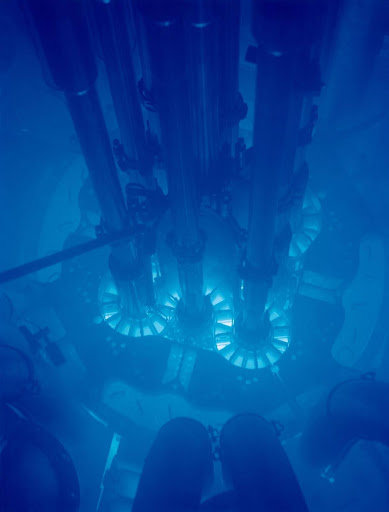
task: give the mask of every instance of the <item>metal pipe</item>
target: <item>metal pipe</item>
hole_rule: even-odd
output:
[[[114,231],[119,231],[125,228],[127,224],[127,214],[123,194],[119,182],[109,138],[99,100],[92,84],[87,90],[77,93],[65,91],[67,103],[89,172],[92,183],[100,205],[105,226],[109,232]]]
[[[129,219],[112,152],[108,133],[99,101],[94,86],[97,76],[97,72],[87,26],[83,3],[76,0],[25,0],[29,15],[38,34],[41,47],[46,57],[55,85],[64,92],[89,172],[92,183],[101,208],[104,226],[108,233],[122,232],[128,228]],[[109,264],[111,272],[122,295],[124,307],[135,314],[145,305],[130,299],[129,280],[137,287],[141,284],[137,282],[143,279],[144,273],[142,261],[134,239],[120,241],[112,247]]]
[[[219,20],[217,16],[215,0],[192,0],[187,3],[189,8],[187,16],[186,33],[188,49],[188,61],[187,68],[190,91],[191,119],[191,124],[194,149],[197,180],[203,193],[213,193],[220,191],[223,175],[218,165],[219,141],[219,74],[218,70],[219,60],[218,35],[219,29]]]
[[[173,229],[172,246],[178,261],[182,298],[185,308],[193,312],[203,309],[203,287],[202,270],[200,265],[203,240],[198,226],[197,199],[194,175],[194,159],[190,117],[190,93],[186,69],[187,65],[187,55],[185,49],[185,29],[183,19],[183,5],[170,2],[155,2],[151,0],[138,2],[144,21],[144,25],[147,37],[153,83],[153,89],[160,120],[162,143],[168,175],[169,198],[173,220]],[[189,290],[185,284],[191,282],[191,276],[195,271],[199,277]]]
[[[98,33],[103,56],[120,131],[121,139],[126,154],[131,160],[138,161],[140,173],[146,175],[151,173],[152,157],[148,154],[146,137],[136,79],[132,51],[129,38],[128,25],[129,8],[124,0],[95,0],[94,7],[95,26]]]
[[[312,39],[312,13],[306,2],[271,2],[263,0],[259,2],[253,2],[253,33],[258,42],[257,59],[258,67],[256,89],[255,116],[253,140],[253,161],[251,171],[251,187],[248,236],[245,259],[245,273],[243,313],[243,326],[246,331],[262,333],[264,327],[264,315],[268,293],[275,270],[273,250],[276,232],[276,219],[281,190],[291,183],[293,171],[295,150],[297,146],[303,96],[299,83]]]
[[[130,219],[127,213],[112,153],[108,134],[99,102],[94,87],[90,87],[88,91],[80,95],[65,93],[68,105],[95,191],[102,210],[104,225],[109,233],[130,228]],[[122,309],[132,316],[138,317],[143,315],[145,305],[150,305],[154,299],[154,295],[146,292],[150,292],[150,281],[152,285],[151,269],[146,269],[146,261],[133,237],[113,245],[109,260],[109,267],[121,297]],[[143,285],[147,284],[147,288]],[[139,293],[135,293],[137,289]]]
[[[137,51],[139,58],[139,62],[141,74],[141,78],[138,82],[138,87],[142,105],[142,110],[147,126],[147,132],[149,137],[151,137],[151,144],[156,155],[160,157],[160,127],[158,113],[156,109],[155,100],[152,89],[152,75],[149,51],[148,50],[147,35],[142,16],[138,9],[134,8],[133,13],[137,39]],[[158,163],[161,158],[157,158]]]
[[[129,237],[130,233],[115,232],[115,233],[104,235],[96,239],[91,240],[85,243],[68,248],[38,259],[10,269],[0,272],[0,284],[3,284],[49,267],[69,260],[97,249]]]
[[[229,156],[233,156],[236,143],[238,139],[239,121],[234,113],[237,109],[240,97],[239,90],[239,48],[240,26],[240,12],[241,4],[240,0],[218,0],[217,4],[218,12],[220,19],[219,42],[219,103],[220,125],[220,148],[227,148],[227,152]]]
[[[27,14],[32,19],[43,52],[46,58],[55,85],[65,93],[68,104],[96,194],[100,204],[105,225],[111,231],[120,231],[125,228],[127,215],[123,196],[120,186],[102,111],[94,87],[97,76],[97,72],[82,4],[74,0],[59,0],[55,2],[48,0],[25,0],[25,5],[28,9]]]
[[[262,325],[262,316],[265,309],[267,294],[273,272],[272,268],[277,209],[280,185],[282,177],[283,147],[286,143],[287,119],[288,108],[293,85],[290,73],[290,56],[274,56],[262,50],[258,50],[258,71],[256,92],[255,122],[253,139],[254,157],[251,173],[251,189],[248,237],[246,251],[246,261],[251,272],[258,275],[247,279],[244,288],[244,301],[243,322],[248,330],[258,330]]]

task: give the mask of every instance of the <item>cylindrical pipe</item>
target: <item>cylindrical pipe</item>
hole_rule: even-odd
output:
[[[144,174],[150,174],[152,161],[147,151],[147,144],[134,67],[133,58],[128,31],[128,7],[124,0],[95,0],[95,24],[99,37],[105,65],[120,131],[121,141],[127,156],[132,160],[137,160],[140,172]]]
[[[73,246],[16,267],[11,268],[0,273],[0,284],[2,284],[17,279],[57,264],[62,263],[76,257],[105,246],[119,241],[124,238],[129,237],[129,233],[115,232],[115,233],[104,235],[100,237],[78,245]]]
[[[127,219],[127,214],[123,194],[119,182],[116,168],[111,149],[109,137],[100,104],[94,87],[92,84],[87,90],[80,93],[76,93],[65,91],[66,100],[91,178],[92,183],[100,205],[105,226],[110,231],[119,231],[125,228]]]
[[[236,143],[238,139],[238,120],[236,114],[237,107],[239,100],[239,48],[240,26],[240,0],[218,0],[218,12],[220,19],[219,44],[219,103],[220,125],[220,148],[223,148],[229,156],[233,156]]]
[[[311,419],[301,439],[302,454],[308,462],[323,469],[331,465],[338,465],[348,448],[356,441],[360,439],[372,440],[389,445],[389,384],[368,379],[354,379],[339,384],[330,392],[325,405],[321,407]]]
[[[57,87],[64,91],[75,128],[101,209],[104,226],[109,233],[126,231],[129,223],[128,215],[119,181],[108,134],[100,104],[94,86],[97,73],[90,42],[83,4],[75,0],[59,0],[55,2],[48,0],[25,0],[31,18],[38,33],[40,43],[47,60],[54,81]],[[129,239],[113,245],[110,257],[110,268],[117,285],[123,292],[124,306],[136,315],[141,305],[131,300],[128,288],[129,280],[134,282],[143,276],[141,261],[134,239]]]
[[[249,330],[258,330],[260,327],[267,297],[268,282],[272,275],[273,248],[275,233],[275,226],[283,160],[283,148],[286,143],[287,121],[288,108],[293,86],[289,55],[283,56],[275,56],[261,50],[258,53],[258,69],[254,133],[253,137],[254,159],[251,175],[251,189],[248,236],[246,251],[246,260],[249,267],[262,274],[256,278],[248,277],[244,291],[244,303],[243,322]]]
[[[109,232],[125,229],[130,222],[128,216],[119,182],[108,135],[100,105],[94,87],[91,86],[88,91],[81,95],[65,93],[72,118],[89,171],[93,185],[101,207],[105,226]],[[153,294],[147,293],[144,285],[147,283],[147,292],[150,292],[151,270],[144,267],[147,259],[143,259],[134,237],[120,241],[112,246],[109,262],[109,266],[121,298],[122,308],[129,316],[142,317],[144,312],[145,304],[150,305],[153,301]]]
[[[202,262],[199,257],[196,261],[185,261],[185,259],[178,259],[178,274],[184,305],[184,312],[187,313],[186,319],[189,323],[189,317],[195,318],[199,320],[198,315],[203,313],[203,302],[204,304],[203,296],[199,289],[199,283],[203,283],[203,267]]]
[[[168,184],[174,232],[173,246],[180,265],[179,275],[192,274],[191,265],[198,266],[199,247],[202,248],[202,238],[198,226],[197,199],[194,175],[194,159],[190,117],[190,94],[187,73],[187,55],[185,49],[185,30],[182,11],[184,6],[169,2],[150,2],[138,2],[143,15],[149,50],[153,84],[153,89],[160,120],[162,143],[168,175]],[[185,306],[191,310],[199,310],[203,303],[203,289],[202,274],[187,295],[185,284],[181,280],[182,299]],[[183,280],[189,282],[190,276]]]
[[[169,196],[171,203],[176,235],[179,240],[188,246],[197,243],[199,234],[196,212],[196,195],[194,183],[194,161],[192,145],[191,128],[189,121],[190,117],[189,89],[186,73],[186,55],[184,49],[184,28],[182,19],[171,4],[167,2],[172,12],[162,10],[164,2],[158,3],[151,1],[148,8],[144,8],[143,12],[147,14],[145,25],[147,31],[153,79],[153,91],[155,95],[160,119],[164,154],[169,176]]]
[[[246,276],[243,297],[243,327],[250,332],[262,332],[264,324],[264,314],[268,292],[274,271],[273,256],[278,204],[282,189],[291,183],[301,115],[303,94],[301,85],[303,65],[306,61],[312,35],[312,13],[307,2],[263,1],[253,3],[253,33],[258,42],[257,59],[258,71],[257,75],[252,166],[248,237],[246,251]]]
[[[335,39],[335,34],[344,2],[344,0],[334,0],[326,3],[325,12],[323,19],[323,29],[322,38],[319,57],[320,61],[321,72],[323,77],[323,81],[327,83],[329,69],[334,56],[334,52],[336,48]]]
[[[219,21],[214,0],[187,0],[188,8],[186,31],[188,50],[188,60],[187,67],[190,92],[191,122],[197,180],[203,193],[212,193],[220,190],[223,176],[218,166],[219,122],[218,95],[220,88],[218,83],[219,79],[218,65],[219,61],[218,36],[219,28]]]
[[[277,209],[281,182],[286,180],[283,174],[290,173],[294,167],[284,167],[285,146],[288,142],[288,112],[293,90],[293,62],[290,55],[274,56],[260,49],[258,53],[258,69],[254,133],[253,140],[254,156],[251,174],[251,187],[248,237],[246,251],[246,259],[248,267],[256,275],[248,276],[244,288],[244,298],[243,321],[245,327],[251,331],[261,330],[268,290],[272,278],[273,248],[275,236]]]
[[[94,87],[97,76],[97,71],[92,50],[82,4],[74,0],[59,0],[55,2],[48,0],[25,0],[25,4],[28,8],[28,13],[34,24],[55,85],[65,93],[74,124],[100,205],[105,223],[109,231],[120,231],[125,228],[127,215],[124,200],[111,150],[108,134],[99,102]]]
[[[136,32],[137,53],[139,57],[139,62],[141,74],[141,78],[138,82],[138,87],[142,105],[143,113],[147,126],[147,132],[149,137],[151,137],[151,144],[157,157],[157,162],[160,162],[160,127],[158,113],[156,110],[155,100],[152,89],[152,74],[149,51],[148,50],[147,35],[142,16],[138,9],[133,8],[134,21]]]
[[[22,0],[22,7],[32,28],[36,31],[34,42],[39,45],[46,59],[55,87],[68,92],[80,93],[88,89],[95,81],[97,77],[97,70],[91,45],[88,29],[85,18],[83,4],[74,0],[59,0],[54,3],[47,0]]]

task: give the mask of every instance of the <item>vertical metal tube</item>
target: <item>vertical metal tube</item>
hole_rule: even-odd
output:
[[[129,14],[125,0],[95,0],[94,10],[95,18],[95,25],[98,33],[109,82],[122,142],[127,155],[130,159],[138,161],[139,169],[142,174],[150,174],[152,160],[148,154],[146,138],[138,91],[131,46],[128,32],[129,28],[128,18]]]
[[[254,152],[251,173],[251,187],[248,237],[246,250],[243,316],[243,327],[249,331],[262,332],[264,325],[264,314],[268,292],[274,272],[273,255],[278,205],[281,188],[291,182],[303,101],[303,95],[299,82],[302,78],[302,71],[311,40],[312,18],[306,2],[271,2],[263,0],[259,2],[253,2],[253,32],[258,41],[257,62],[258,69],[257,76],[253,148]],[[309,26],[308,33],[305,25]]]
[[[235,144],[238,138],[238,121],[234,115],[234,110],[236,109],[239,98],[239,48],[240,26],[240,0],[218,0],[218,11],[220,18],[219,47],[219,65],[220,73],[219,82],[220,98],[219,102],[220,122],[220,146],[227,148],[230,156],[233,156],[234,152]]]
[[[268,291],[272,276],[273,248],[275,235],[277,208],[278,204],[280,184],[283,177],[285,153],[284,148],[287,143],[288,113],[293,87],[293,74],[291,74],[291,59],[289,55],[283,56],[274,56],[263,50],[258,50],[258,71],[256,91],[255,121],[253,141],[254,155],[251,176],[251,191],[249,217],[249,225],[246,255],[247,267],[252,274],[246,281],[244,289],[244,299],[243,321],[246,329],[256,331],[261,330]]]
[[[29,15],[32,19],[56,86],[64,91],[75,128],[101,209],[104,225],[108,232],[122,231],[128,228],[129,220],[113,157],[108,133],[94,85],[97,76],[97,72],[91,47],[83,4],[75,0],[25,0]],[[110,268],[117,285],[122,293],[124,302],[129,309],[136,311],[144,305],[139,301],[132,300],[128,289],[130,280],[134,287],[143,276],[141,261],[135,241],[132,239],[114,244],[110,256]]]
[[[141,11],[144,16],[144,24],[147,36],[153,83],[153,88],[160,120],[162,143],[168,175],[169,196],[173,220],[174,234],[173,246],[178,260],[182,299],[186,309],[197,311],[203,307],[203,285],[201,263],[200,266],[202,240],[198,225],[196,189],[194,175],[194,158],[190,119],[190,93],[186,68],[187,62],[185,47],[185,30],[182,16],[181,7],[171,2],[151,2],[140,2]],[[199,277],[193,282],[191,276],[195,275]],[[191,282],[191,289],[185,284]]]
[[[320,63],[322,76],[325,83],[328,83],[328,72],[331,66],[333,60],[335,48],[335,35],[338,23],[341,16],[342,8],[345,0],[333,0],[327,3],[325,10],[325,14],[323,18],[323,30],[320,54]]]
[[[69,108],[101,209],[104,222],[109,231],[120,231],[126,227],[127,213],[112,154],[108,134],[99,102],[94,86],[97,76],[97,71],[92,50],[83,7],[80,2],[73,0],[59,0],[55,2],[48,0],[25,0],[24,7],[37,33],[42,52],[45,56],[55,85],[65,93]]]
[[[189,4],[188,21],[186,32],[188,48],[188,63],[187,67],[189,80],[192,130],[197,180],[203,193],[210,193],[218,191],[223,177],[220,173],[221,169],[217,166],[219,146],[219,111],[218,107],[219,93],[219,55],[218,41],[219,23],[214,0],[191,0]]]
[[[108,232],[124,230],[130,228],[130,223],[121,189],[106,127],[100,105],[95,89],[92,85],[88,90],[80,94],[65,92],[68,105],[89,172],[90,177],[101,208],[104,225]],[[151,269],[146,268],[147,259],[143,257],[134,238],[113,245],[111,251],[109,265],[121,298],[122,308],[128,315],[137,317],[143,314],[144,306],[152,303],[154,295],[150,289]]]
[[[141,14],[138,9],[134,8],[133,13],[137,39],[137,51],[139,58],[139,62],[141,73],[141,79],[138,83],[138,87],[140,90],[143,112],[149,132],[152,136],[156,151],[158,152],[160,140],[160,127],[158,113],[155,106],[155,100],[152,89],[152,75],[149,51],[148,50],[147,36],[142,15]]]
[[[127,223],[127,214],[124,199],[118,178],[115,164],[111,150],[109,138],[100,104],[94,87],[92,84],[89,89],[80,93],[65,92],[67,103],[89,172],[94,189],[100,205],[105,226],[110,231],[119,231],[125,228]]]

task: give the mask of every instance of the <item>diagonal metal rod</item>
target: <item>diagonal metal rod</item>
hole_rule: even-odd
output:
[[[113,243],[130,237],[132,233],[123,231],[103,235],[96,239],[63,250],[24,264],[16,267],[11,268],[0,273],[0,284],[2,284],[25,276],[38,271],[63,262]]]

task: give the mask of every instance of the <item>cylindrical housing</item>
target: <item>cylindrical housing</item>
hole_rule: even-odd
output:
[[[163,149],[168,175],[169,194],[176,236],[179,243],[186,246],[190,246],[197,243],[199,238],[198,222],[196,213],[197,207],[196,192],[194,178],[194,159],[190,118],[189,84],[186,69],[187,64],[184,44],[185,38],[183,20],[178,7],[170,2],[156,2],[140,2],[145,18],[145,25],[147,32],[153,80],[153,89],[160,119]],[[168,4],[164,10],[164,3]]]
[[[173,221],[174,243],[176,250],[190,255],[193,248],[194,253],[201,244],[201,236],[198,225],[198,202],[194,174],[194,158],[191,126],[190,91],[187,70],[187,57],[185,49],[185,29],[183,17],[184,5],[171,2],[155,2],[151,0],[138,2],[143,15],[149,50],[154,94],[160,119],[162,146],[168,174],[169,197]],[[196,308],[202,296],[202,280],[198,279],[189,295],[182,296],[185,306]],[[184,271],[191,273],[189,261]],[[183,282],[181,286],[183,293],[186,287]]]
[[[226,151],[229,156],[233,156],[236,143],[238,139],[238,122],[235,115],[239,99],[239,48],[240,26],[240,0],[218,0],[217,4],[220,28],[219,33],[219,106],[220,132],[220,148]]]
[[[267,297],[267,290],[271,281],[273,268],[273,249],[276,230],[276,220],[281,184],[290,179],[285,176],[291,175],[293,170],[293,158],[288,160],[289,165],[285,166],[287,154],[285,150],[289,142],[289,121],[288,114],[292,103],[294,91],[294,82],[293,55],[274,56],[259,48],[258,53],[258,70],[253,143],[253,161],[251,171],[251,186],[249,212],[249,223],[246,256],[248,266],[258,275],[255,279],[248,276],[244,290],[244,299],[243,322],[248,330],[261,330],[263,314]],[[295,128],[297,140],[298,124]]]
[[[151,169],[151,159],[147,152],[146,138],[134,66],[132,51],[129,36],[129,24],[128,20],[129,12],[129,7],[124,0],[95,0],[95,26],[98,33],[111,92],[120,131],[121,140],[127,156],[132,160],[137,160],[141,174],[148,174]]]
[[[275,56],[264,51],[260,48],[258,52],[258,71],[256,92],[255,121],[253,140],[253,162],[251,178],[252,182],[249,223],[249,232],[247,248],[247,259],[249,263],[260,268],[267,269],[271,263],[276,214],[281,191],[291,184],[293,172],[295,152],[298,140],[303,95],[296,82],[302,55],[290,54]]]
[[[108,232],[117,232],[128,229],[129,220],[113,157],[108,133],[99,101],[94,86],[96,78],[96,69],[90,43],[88,30],[83,9],[83,3],[76,0],[26,0],[30,16],[34,23],[54,81],[58,87],[64,91],[68,106],[90,175],[93,186],[101,208],[104,226]],[[119,287],[136,277],[139,260],[138,250],[133,239],[119,242],[113,245],[110,260],[110,269]]]
[[[84,4],[76,0],[24,0],[24,4],[39,36],[39,42],[46,58],[55,86],[62,90],[77,93],[85,91],[94,83],[97,77],[97,70],[91,45],[88,28],[85,17]]]
[[[297,146],[303,100],[303,71],[310,45],[314,37],[312,25],[316,19],[316,11],[309,2],[280,0],[276,2],[265,0],[253,2],[253,33],[258,42],[257,59],[258,70],[257,74],[253,147],[253,158],[251,170],[251,183],[248,237],[246,251],[246,261],[249,271],[244,288],[243,322],[245,329],[262,332],[264,314],[268,290],[274,270],[274,243],[276,232],[276,219],[280,195],[292,181],[295,151]]]
[[[219,52],[218,43],[219,21],[214,0],[187,0],[188,8],[185,21],[186,21],[187,69],[190,92],[191,122],[192,136],[194,148],[196,180],[202,193],[212,193],[219,191],[223,178],[222,169],[218,166],[219,140],[219,69]]]
[[[100,104],[94,88],[94,83],[97,77],[97,71],[91,47],[88,29],[82,3],[75,0],[26,0],[29,16],[33,21],[53,79],[57,87],[65,92],[68,105],[95,191],[99,201],[104,222],[108,231],[120,231],[126,227],[127,215],[123,196],[120,186],[112,153],[108,134]]]
[[[95,90],[92,85],[84,94],[77,94],[65,92],[68,105],[90,175],[92,183],[100,205],[104,222],[108,231],[119,231],[125,228],[127,221],[127,214],[123,195],[118,178],[109,138],[100,104]]]

